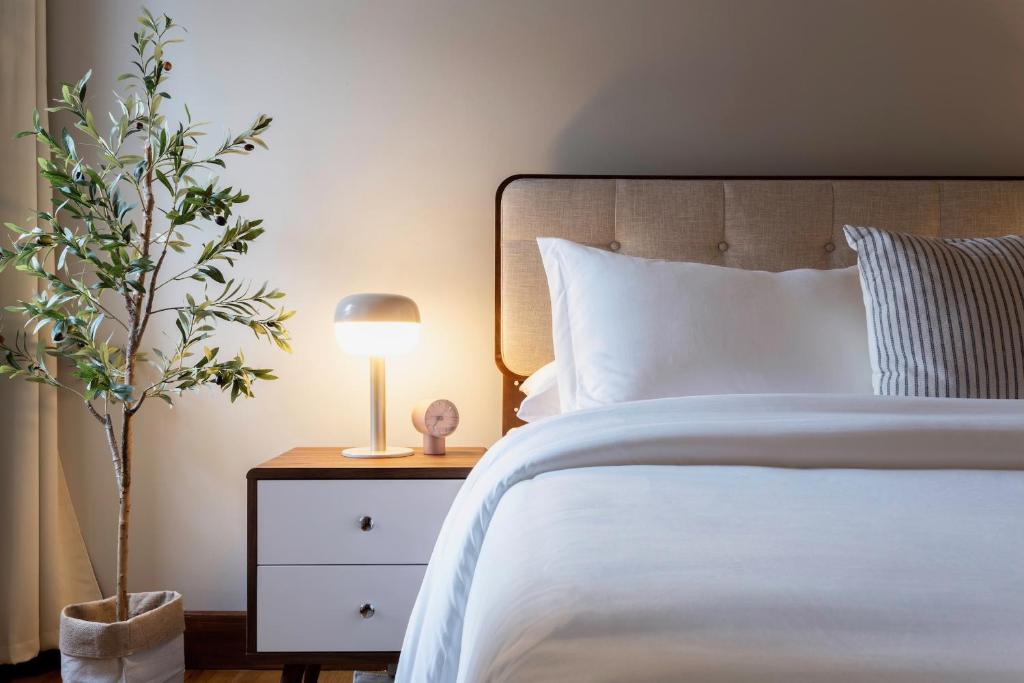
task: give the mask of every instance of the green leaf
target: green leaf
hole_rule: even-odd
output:
[[[65,149],[69,158],[74,159],[78,158],[75,144],[73,139],[65,127],[62,131],[62,137]]]
[[[155,169],[155,174],[160,183],[167,189],[167,191],[173,195],[174,191],[172,186],[165,173],[164,173],[159,169]]]
[[[91,69],[89,69],[78,82],[76,88],[78,92],[78,100],[84,100],[86,95],[87,86],[88,82],[91,77],[92,73]]]
[[[213,266],[209,265],[199,269],[200,271],[211,279],[220,284],[225,284],[225,279],[221,271]]]
[[[115,383],[111,385],[110,392],[112,395],[123,402],[126,402],[131,400],[133,392],[133,386],[125,384]]]

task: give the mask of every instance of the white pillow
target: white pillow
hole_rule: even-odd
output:
[[[517,417],[526,422],[531,422],[562,413],[559,398],[556,364],[552,362],[540,368],[523,382],[520,389],[526,397],[522,402],[517,411]]]
[[[620,255],[553,238],[538,239],[550,290],[556,363],[562,411],[637,400],[686,395],[774,393],[872,393],[865,311],[856,267],[837,270],[797,270],[773,273],[680,262],[658,261]]]

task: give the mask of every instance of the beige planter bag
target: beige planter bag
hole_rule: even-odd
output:
[[[134,593],[129,595],[129,618],[125,621],[116,621],[116,600],[112,598],[67,606],[61,613],[60,634],[61,672],[63,683],[163,683],[184,681],[184,613],[181,595],[176,591]]]

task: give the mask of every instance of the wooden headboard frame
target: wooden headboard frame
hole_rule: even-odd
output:
[[[700,261],[747,268],[782,270],[798,267],[840,267],[855,262],[855,256],[841,240],[842,221],[908,232],[949,236],[981,236],[1024,230],[1024,176],[644,176],[520,174],[505,179],[497,189],[495,211],[495,359],[502,376],[502,434],[521,423],[515,413],[523,398],[519,386],[549,348],[522,360],[524,343],[514,349],[519,367],[512,369],[502,340],[509,330],[503,330],[503,205],[510,187],[517,188],[515,211],[531,211],[529,189],[537,186],[536,201],[544,204],[529,221],[525,235],[515,237],[521,246],[535,236],[552,235],[587,242],[590,229],[585,220],[590,204],[601,204],[605,220],[612,212],[611,241],[590,244],[648,257]],[[527,309],[534,339],[548,307],[537,288],[537,256],[509,254],[512,263],[529,269],[528,295],[544,311],[535,316]],[[565,180],[566,197],[576,203],[563,216],[551,202],[561,196],[561,182]],[[686,213],[691,195],[705,203],[673,226],[665,226],[678,213]],[[704,232],[700,244],[677,237],[692,225]],[[706,243],[718,224],[713,220],[721,220],[721,241]],[[625,216],[624,238],[617,235],[620,213]],[[759,255],[761,244],[776,246]],[[611,184],[579,181],[616,181]],[[526,340],[526,349],[537,339]],[[736,243],[732,250],[727,236]],[[594,186],[594,197],[586,196]]]

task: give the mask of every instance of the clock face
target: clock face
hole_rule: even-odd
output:
[[[436,437],[446,437],[454,432],[459,423],[459,415],[456,407],[450,400],[440,399],[429,404],[424,412],[423,419],[423,425],[427,434]]]

